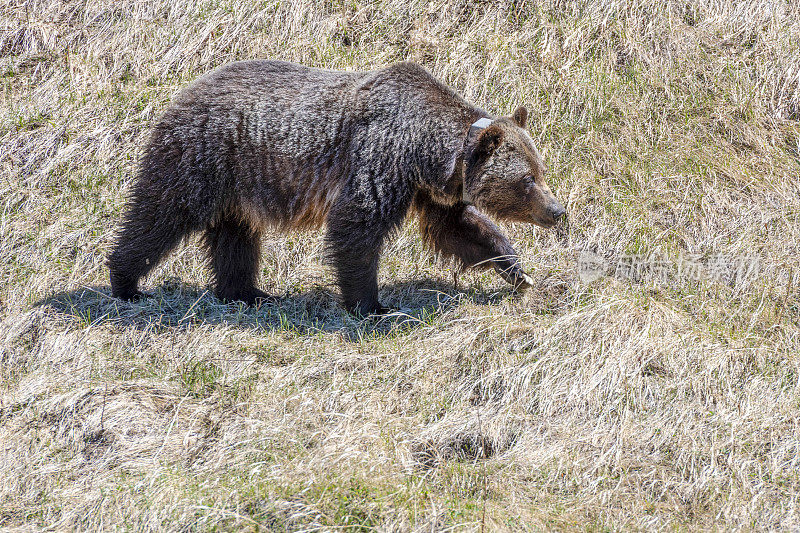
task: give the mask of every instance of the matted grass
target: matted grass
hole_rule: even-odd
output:
[[[4,0],[0,10],[0,528],[41,529],[509,530],[800,529],[800,11],[795,3],[775,0],[518,2],[383,0],[372,2]],[[244,58],[278,58],[326,68],[368,69],[407,59],[418,61],[477,105],[504,114],[524,103],[531,111],[531,131],[546,158],[552,187],[567,208],[570,222],[550,231],[520,225],[506,227],[537,286],[524,296],[513,295],[493,274],[454,274],[421,246],[412,220],[388,246],[380,269],[381,299],[405,312],[379,320],[358,320],[341,311],[331,274],[321,262],[321,234],[272,235],[266,243],[260,283],[280,300],[257,309],[222,304],[209,293],[203,254],[194,240],[174,252],[144,283],[154,296],[132,305],[110,298],[104,262],[147,129],[179,88],[217,65]],[[673,270],[667,279],[628,279],[618,265],[631,256],[648,264],[702,264],[704,276]],[[579,275],[579,258],[588,251],[618,269],[593,281]],[[746,279],[711,268],[744,259],[757,266]]]

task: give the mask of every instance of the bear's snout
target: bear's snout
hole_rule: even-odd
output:
[[[567,213],[565,209],[560,203],[556,202],[550,206],[550,215],[555,223]]]

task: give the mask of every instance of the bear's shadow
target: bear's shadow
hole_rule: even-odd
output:
[[[349,340],[357,341],[369,336],[380,336],[425,326],[463,303],[490,304],[496,303],[510,293],[509,289],[490,291],[467,287],[459,288],[450,283],[431,280],[392,283],[382,286],[380,292],[381,302],[397,311],[385,315],[362,318],[351,315],[342,309],[335,294],[324,287],[315,287],[305,291],[280,295],[257,306],[249,307],[241,303],[225,303],[219,300],[207,288],[180,283],[167,283],[151,291],[149,295],[135,302],[126,302],[110,296],[109,287],[87,287],[55,294],[38,302],[36,306],[47,308],[61,314],[78,318],[88,326],[111,325],[152,331],[192,327],[200,324],[225,325],[258,331],[280,331],[300,335],[313,335],[321,333],[339,333]]]

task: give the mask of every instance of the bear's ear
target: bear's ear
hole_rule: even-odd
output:
[[[481,131],[476,143],[476,154],[479,159],[485,158],[491,155],[500,145],[503,139],[503,132],[501,128],[495,125],[492,125]]]
[[[526,127],[528,115],[528,110],[523,106],[519,106],[512,115],[513,119],[519,127],[524,128]]]

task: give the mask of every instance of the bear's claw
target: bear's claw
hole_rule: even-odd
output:
[[[506,269],[499,268],[496,264],[495,269],[506,282],[512,285],[513,289],[517,291],[525,291],[534,285],[534,280],[519,267],[519,265],[514,265]]]
[[[534,285],[534,280],[530,276],[523,272],[522,272],[520,276],[517,278],[516,283],[513,283],[515,290],[520,291],[525,291],[530,288]]]

